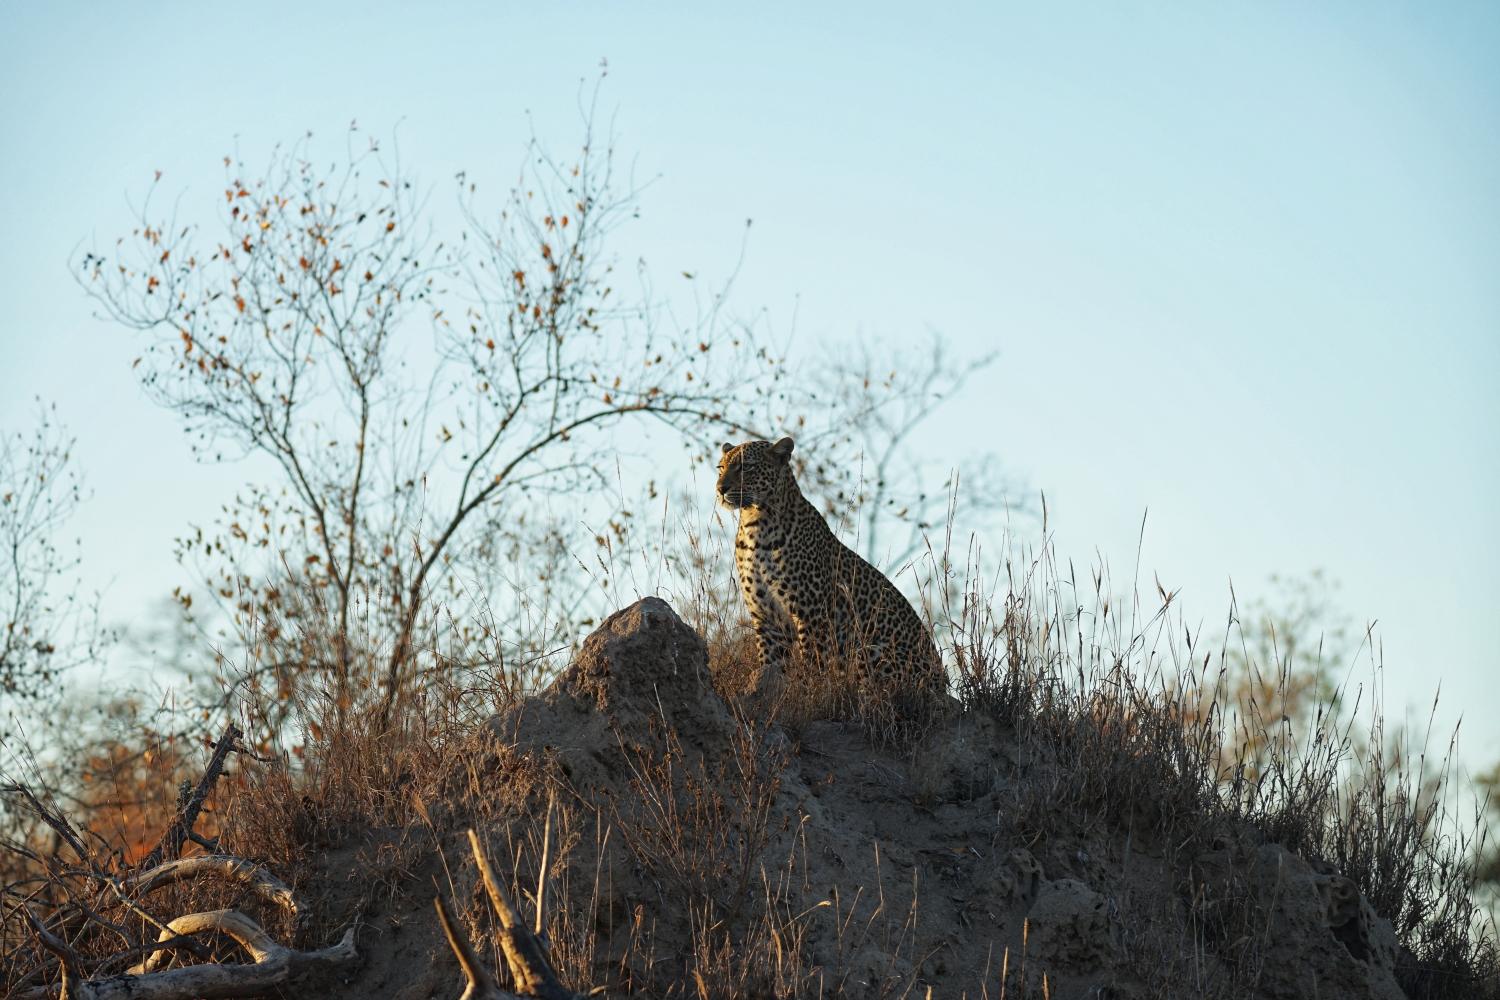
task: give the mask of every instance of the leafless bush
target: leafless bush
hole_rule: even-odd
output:
[[[913,447],[914,439],[938,412],[974,378],[986,375],[998,357],[995,353],[969,359],[953,356],[945,338],[935,333],[915,343],[890,347],[861,340],[851,348],[842,345],[811,362],[809,374],[794,385],[791,393],[796,422],[782,429],[798,438],[798,456],[794,460],[800,486],[838,526],[856,536],[853,544],[871,564],[900,571],[924,551],[929,534],[942,528],[954,508],[962,512],[964,531],[993,534],[1006,527],[1011,517],[1029,522],[1034,513],[1029,492],[1017,476],[1005,472],[1001,458],[992,451],[966,457],[957,464],[939,467],[924,450]]]
[[[203,909],[205,902],[249,904],[295,933],[305,925],[309,904],[267,870],[242,858],[218,853],[219,843],[195,830],[200,811],[217,786],[230,753],[248,754],[232,724],[222,732],[197,787],[185,790],[174,816],[154,848],[134,864],[95,831],[76,827],[56,805],[24,786],[10,785],[0,790],[23,803],[54,834],[52,845],[8,841],[3,847],[27,869],[6,883],[7,910],[0,931],[6,995],[110,1000],[117,997],[256,996],[285,983],[346,972],[356,960],[352,928],[336,946],[306,953],[277,943],[261,926],[267,922],[226,907]],[[191,842],[216,853],[181,859],[182,848]],[[243,954],[250,962],[230,962]]]
[[[83,499],[83,481],[72,459],[73,440],[57,420],[55,409],[38,405],[40,411],[31,433],[6,433],[0,440],[0,589],[0,692],[9,708],[39,700],[55,705],[65,671],[79,663],[97,661],[110,636],[97,621],[97,608],[81,600],[76,584],[67,579],[79,564],[81,553],[69,550],[60,535]],[[46,720],[46,713],[37,713],[38,720]]]

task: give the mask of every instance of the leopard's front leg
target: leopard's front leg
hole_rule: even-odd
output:
[[[827,615],[806,609],[794,617],[796,632],[794,656],[800,663],[824,668],[832,666],[838,657],[832,624]]]
[[[752,626],[756,632],[758,648],[763,664],[785,671],[792,657],[792,641],[778,623],[770,617],[760,618],[752,616]]]
[[[787,603],[796,632],[794,656],[801,663],[821,669],[831,669],[840,661],[840,655],[836,625],[827,594],[818,592],[819,588],[809,588],[807,593],[793,593],[788,588]]]
[[[784,671],[789,664],[792,650],[792,639],[784,625],[784,614],[779,614],[774,587],[754,558],[743,558],[737,566],[744,600],[757,641],[762,663]],[[737,548],[745,548],[742,543],[737,543]]]

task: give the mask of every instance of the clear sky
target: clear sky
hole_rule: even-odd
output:
[[[972,353],[998,349],[1002,360],[953,407],[923,446],[954,457],[992,446],[1047,495],[1060,551],[1085,564],[1102,552],[1122,577],[1133,565],[1141,516],[1149,508],[1142,561],[1209,623],[1223,618],[1231,579],[1242,598],[1263,592],[1268,575],[1323,569],[1344,582],[1339,601],[1357,620],[1378,619],[1391,708],[1426,704],[1441,681],[1447,723],[1463,712],[1470,759],[1500,756],[1500,8],[1495,3],[798,5],[444,4],[8,4],[0,7],[0,428],[26,425],[34,396],[57,402],[95,495],[78,520],[90,586],[108,586],[106,611],[128,623],[186,578],[170,557],[170,539],[214,510],[255,468],[194,466],[174,420],[145,401],[128,370],[140,342],[98,320],[66,268],[79,241],[113,242],[156,169],[187,215],[209,218],[222,183],[221,158],[236,149],[252,163],[311,129],[332,160],[354,118],[364,133],[399,138],[404,161],[434,185],[433,207],[451,212],[449,180],[459,169],[503,183],[514,175],[531,120],[560,149],[576,139],[578,85],[609,58],[606,100],[642,176],[662,175],[618,248],[645,257],[659,275],[728,272],[746,219],[756,220],[734,301],[803,339],[908,338],[933,327]]]

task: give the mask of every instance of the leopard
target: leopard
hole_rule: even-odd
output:
[[[773,443],[760,439],[722,447],[716,491],[720,504],[739,513],[735,544],[735,569],[763,664],[786,671],[791,665],[851,670],[863,691],[873,685],[891,694],[928,696],[947,692],[947,675],[931,633],[909,601],[886,575],[837,538],[816,506],[802,494],[791,463],[794,439],[787,436]]]

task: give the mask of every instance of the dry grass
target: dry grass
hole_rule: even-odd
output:
[[[1035,757],[1032,775],[1012,801],[1018,832],[1030,842],[1055,838],[1087,839],[1093,831],[1115,831],[1168,846],[1170,868],[1185,868],[1195,855],[1244,837],[1280,845],[1310,860],[1326,861],[1355,882],[1379,914],[1391,920],[1402,946],[1399,981],[1411,998],[1500,996],[1500,952],[1486,930],[1477,891],[1476,862],[1484,831],[1479,816],[1465,829],[1444,804],[1453,747],[1431,774],[1400,739],[1387,741],[1378,710],[1364,734],[1323,707],[1309,732],[1299,734],[1233,698],[1230,679],[1172,611],[1170,594],[1150,619],[1123,621],[1112,603],[1105,574],[1095,574],[1087,601],[1061,579],[1046,554],[1026,565],[1030,578],[1014,579],[999,604],[964,580],[960,610],[950,621],[964,710],[990,712],[1009,723]],[[1203,990],[1241,989],[1258,968],[1253,939],[1246,940],[1246,901],[1220,899],[1192,907],[1184,920],[1154,899],[1133,919],[1137,968],[1163,984],[1194,981]],[[1301,683],[1282,667],[1269,686],[1274,690]],[[1218,950],[1217,962],[1204,962],[1204,949]]]

